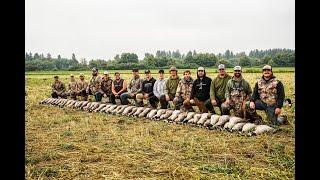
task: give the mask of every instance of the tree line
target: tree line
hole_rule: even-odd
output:
[[[155,54],[149,53],[145,53],[145,56],[141,61],[135,53],[122,53],[121,55],[117,54],[114,58],[109,60],[99,59],[91,59],[89,62],[84,58],[77,59],[74,53],[71,56],[71,58],[63,58],[59,55],[54,59],[49,52],[45,55],[37,53],[26,52],[25,57],[25,71],[57,70],[88,70],[89,68],[96,67],[100,69],[120,70],[136,68],[143,69],[152,69],[167,68],[173,65],[180,69],[193,68],[200,66],[209,67],[217,66],[219,64],[224,64],[228,67],[233,67],[237,65],[245,67],[254,67],[261,66],[265,64],[268,64],[275,67],[291,67],[295,66],[295,50],[289,49],[277,49],[259,50],[251,50],[248,55],[244,52],[235,53],[227,49],[223,54],[219,53],[218,54],[210,53],[197,53],[195,50],[186,52],[187,54],[180,53],[179,50],[171,51],[158,50]]]

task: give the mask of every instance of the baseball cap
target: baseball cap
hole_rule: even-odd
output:
[[[199,72],[200,70],[203,71],[205,70],[204,67],[199,67],[198,70]]]
[[[108,71],[104,71],[104,75],[109,74],[109,72]]]
[[[264,65],[262,69],[264,70],[267,69],[272,70],[272,67],[270,65],[266,65],[265,66]]]
[[[80,77],[85,75],[82,73],[81,72],[79,76],[80,76]]]
[[[145,74],[150,73],[150,70],[145,70]]]
[[[95,66],[94,68],[93,66],[92,71],[98,71],[98,70]]]
[[[58,76],[54,76],[55,80],[56,79],[60,78]]]
[[[74,75],[72,74],[70,74],[70,77],[74,77]]]
[[[232,69],[236,70],[240,70],[241,71],[242,70],[241,66],[236,66]]]
[[[170,71],[177,71],[177,70],[175,66],[171,66],[173,67],[170,67]]]
[[[225,65],[223,64],[219,64],[218,67],[219,71],[221,69],[225,69]]]

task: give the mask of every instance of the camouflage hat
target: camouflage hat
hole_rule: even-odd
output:
[[[272,70],[272,67],[270,65],[266,65],[265,66],[264,65],[262,69],[264,70],[267,69]]]
[[[98,71],[98,70],[95,66],[94,68],[93,66],[92,71]]]
[[[223,64],[219,64],[218,67],[219,71],[221,69],[225,69],[225,65]]]
[[[204,67],[200,67],[199,66],[198,71],[204,71],[205,70]]]
[[[79,74],[80,77],[84,77],[84,74],[82,73]]]
[[[151,73],[150,70],[145,70],[145,74],[150,73]]]
[[[109,72],[108,71],[104,71],[104,75],[109,74]]]
[[[74,77],[74,74],[70,74],[70,77]]]
[[[241,71],[242,70],[241,66],[236,66],[232,69],[236,70],[240,70]]]
[[[169,71],[177,71],[176,67],[174,66],[172,66],[172,68],[171,66]]]

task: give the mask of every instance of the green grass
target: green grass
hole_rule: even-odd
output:
[[[26,134],[25,154],[26,158],[25,167],[25,179],[153,179],[294,179],[295,173],[295,106],[283,108],[282,113],[287,114],[289,118],[289,124],[281,127],[281,131],[271,135],[265,134],[253,137],[247,137],[223,131],[209,131],[205,129],[183,125],[170,124],[163,122],[156,122],[144,119],[139,119],[96,113],[91,113],[70,109],[37,104],[41,100],[50,96],[50,86],[52,82],[52,75],[48,75],[42,74],[26,75],[26,89],[27,93],[25,106],[26,112]],[[295,94],[294,72],[284,73],[275,73],[276,77],[284,83],[286,96],[294,100]],[[244,78],[248,80],[251,86],[261,77],[261,73],[243,73]],[[62,77],[63,82],[68,83],[67,77],[71,72],[54,72]],[[131,74],[122,74],[125,79],[131,78]],[[215,77],[216,73],[209,72],[208,77]],[[265,119],[265,114],[260,111],[259,112]],[[178,74],[182,76],[182,70]],[[44,77],[50,77],[44,81]]]

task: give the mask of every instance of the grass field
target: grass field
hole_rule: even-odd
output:
[[[187,125],[178,125],[152,121],[144,119],[137,119],[97,113],[89,113],[70,109],[39,105],[39,101],[50,96],[50,87],[53,75],[59,75],[65,84],[70,73],[76,74],[80,72],[57,72],[36,72],[26,73],[26,90],[27,94],[25,108],[26,142],[25,153],[26,151],[25,174],[26,179],[152,179],[293,179],[295,175],[295,104],[291,107],[284,107],[281,113],[289,115],[289,124],[280,127],[280,131],[272,135],[265,134],[254,137],[247,137],[223,131],[212,131]],[[276,77],[284,83],[287,98],[295,99],[295,77],[294,68],[293,71],[282,73],[275,73]],[[244,78],[248,80],[251,86],[260,78],[261,73],[243,73]],[[130,71],[123,73],[122,78],[130,79]],[[208,76],[212,78],[217,74],[209,70]],[[90,78],[90,72],[86,71],[86,79]],[[180,77],[183,72],[179,70]],[[259,112],[264,117],[264,112]],[[195,78],[195,72],[191,75]],[[151,72],[156,73],[156,69]]]

